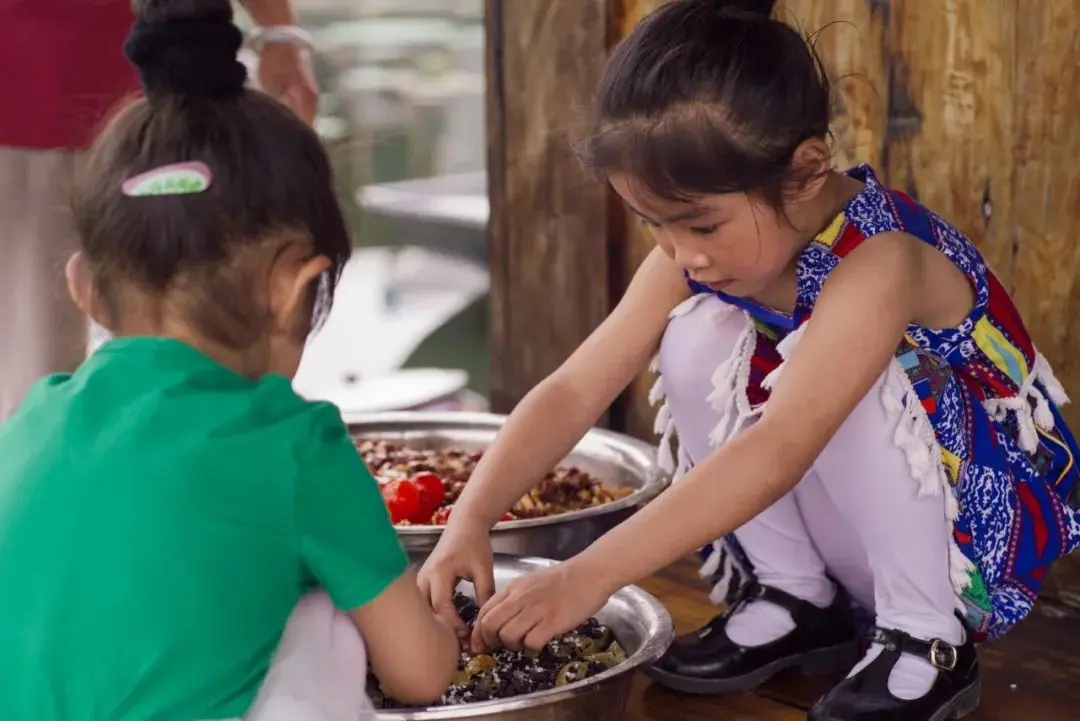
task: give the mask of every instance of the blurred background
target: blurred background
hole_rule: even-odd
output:
[[[317,48],[313,61],[322,96],[316,128],[330,152],[336,168],[340,201],[346,212],[357,250],[343,281],[329,321],[312,340],[295,384],[303,393],[335,400],[346,412],[417,407],[487,408],[490,374],[489,275],[484,244],[488,210],[485,165],[483,0],[294,0],[303,27],[314,35]],[[247,20],[238,5],[238,17]]]

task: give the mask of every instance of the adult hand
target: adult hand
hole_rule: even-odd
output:
[[[290,108],[308,124],[312,124],[316,118],[319,94],[310,63],[310,54],[306,49],[289,43],[271,42],[264,45],[260,53],[258,68],[258,80],[260,88]]]
[[[474,648],[505,646],[512,649],[526,648],[538,652],[555,636],[572,630],[594,615],[607,601],[610,594],[604,587],[602,578],[581,570],[580,565],[571,560],[553,567],[533,572],[516,579],[501,590],[486,604],[481,607],[474,629],[472,643]]]
[[[488,603],[494,592],[493,555],[488,526],[467,516],[452,516],[434,550],[424,563],[418,575],[418,581],[422,594],[429,599],[437,615],[452,627],[463,642],[469,639],[470,631],[457,613],[452,600],[453,591],[460,578],[473,582],[478,607]]]

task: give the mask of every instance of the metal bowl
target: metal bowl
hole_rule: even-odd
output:
[[[564,560],[580,552],[663,490],[671,479],[655,464],[656,452],[653,446],[628,436],[600,429],[592,429],[563,462],[578,467],[613,485],[634,488],[634,493],[610,503],[548,517],[501,522],[495,525],[491,535],[494,552],[517,556],[530,556]],[[394,412],[345,416],[351,433],[355,438],[380,438],[423,449],[455,448],[470,451],[482,451],[489,447],[507,417],[495,414],[448,412]],[[398,526],[398,535],[409,553],[427,553],[433,549],[443,531],[441,525]]]
[[[483,719],[487,721],[617,721],[623,717],[635,672],[653,663],[668,649],[674,638],[673,622],[667,611],[653,596],[636,586],[627,586],[614,594],[596,615],[597,619],[611,628],[615,637],[628,653],[624,663],[581,681],[545,691],[498,700],[462,705],[378,712],[377,721],[450,721],[458,719]],[[535,570],[552,566],[557,562],[545,559],[496,556],[494,567],[496,587],[500,588],[515,578]],[[459,590],[471,595],[471,587],[464,583]]]

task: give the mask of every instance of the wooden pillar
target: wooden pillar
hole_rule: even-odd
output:
[[[609,0],[486,0],[488,161],[491,208],[489,252],[492,274],[492,405],[498,411],[509,411],[536,384],[557,367],[606,316],[612,306],[614,289],[621,281],[617,260],[622,254],[621,222],[608,214],[608,190],[585,175],[571,151],[576,122],[600,76],[607,54],[611,17]]]

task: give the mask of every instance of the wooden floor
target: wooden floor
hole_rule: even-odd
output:
[[[980,649],[983,677],[982,706],[964,721],[1065,721],[1080,718],[1080,614],[1043,604],[1004,640]],[[626,721],[678,721],[694,719],[732,721],[804,721],[806,711],[836,679],[793,676],[778,678],[755,693],[716,698],[690,697],[666,691],[639,675],[631,699]],[[663,602],[675,620],[677,634],[689,632],[712,618],[717,610],[708,604],[702,583],[698,581],[692,562],[688,560],[641,585]]]

